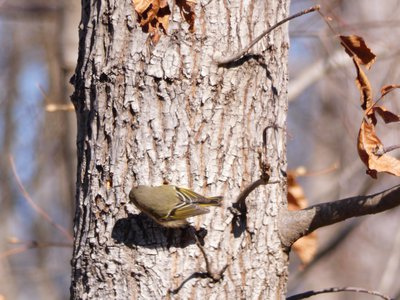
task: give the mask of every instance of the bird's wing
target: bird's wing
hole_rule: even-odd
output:
[[[175,187],[176,191],[177,194],[181,201],[185,203],[192,203],[201,202],[205,197],[192,191],[192,190],[180,187]]]
[[[204,208],[199,206],[195,204],[182,203],[178,205],[168,213],[169,214],[162,219],[169,220],[177,220],[184,219],[195,216],[208,213],[210,211],[206,208]]]
[[[190,204],[196,204],[203,207],[206,206],[220,206],[222,201],[223,197],[217,196],[219,197],[206,197],[197,193],[193,192],[192,190],[180,187],[175,187],[176,192],[180,200],[185,203]]]

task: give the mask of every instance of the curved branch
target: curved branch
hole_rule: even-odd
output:
[[[327,293],[348,292],[364,293],[376,296],[386,300],[392,300],[389,297],[379,292],[375,291],[371,291],[363,288],[353,287],[348,287],[338,288],[334,287],[336,288],[331,288],[320,290],[314,291],[310,291],[295,295],[286,298],[286,300],[298,300],[311,297],[317,295]]]
[[[258,42],[265,36],[272,32],[275,29],[285,23],[293,19],[301,16],[308,13],[316,11],[320,9],[320,8],[319,4],[308,9],[306,9],[302,11],[290,16],[278,22],[263,32],[253,40],[252,40],[248,46],[241,50],[237,53],[236,54],[224,59],[221,58],[219,61],[217,61],[218,66],[222,66],[235,61],[239,59],[245,55],[250,49],[252,47]]]
[[[315,205],[302,210],[294,211],[290,211],[286,210],[282,212],[279,221],[280,234],[282,242],[285,246],[289,247],[299,238],[321,227],[340,222],[349,218],[379,213],[393,208],[400,205],[400,184],[385,191],[371,195],[363,196],[358,196],[326,203]]]

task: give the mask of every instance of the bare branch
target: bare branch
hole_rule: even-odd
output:
[[[379,156],[384,155],[386,153],[396,150],[400,148],[400,145],[398,144],[396,145],[389,146],[387,147],[383,147],[382,149],[378,149],[375,154]]]
[[[43,4],[25,2],[20,4],[16,3],[6,3],[12,1],[0,1],[0,15],[5,17],[9,17],[30,16],[40,14],[50,14],[59,12],[62,8],[62,5]]]
[[[45,106],[45,111],[49,112],[66,111],[74,111],[74,107],[72,103],[68,104],[60,104],[50,103]]]
[[[68,240],[73,241],[73,237],[72,236],[68,231],[68,230],[53,220],[46,211],[39,206],[35,203],[30,195],[25,188],[17,172],[13,157],[10,154],[9,159],[13,173],[18,185],[20,190],[23,194],[24,198],[33,209],[49,223],[62,233]]]
[[[250,42],[250,44],[240,51],[234,55],[229,57],[225,59],[221,59],[217,62],[218,66],[226,65],[227,64],[235,61],[239,59],[243,56],[258,42],[265,36],[272,32],[275,29],[285,23],[293,19],[309,13],[320,9],[320,8],[319,4],[308,9],[306,9],[300,12],[290,16],[280,21],[269,28],[260,34],[260,35]]]
[[[16,247],[6,251],[0,253],[0,260],[5,258],[11,256],[21,253],[22,253],[30,249],[44,248],[53,247],[72,247],[72,243],[67,243],[47,242],[43,242],[33,241],[25,242],[13,241],[10,243],[17,244],[22,244],[18,247]]]
[[[247,186],[245,188],[239,195],[237,198],[237,200],[233,205],[233,207],[240,207],[244,205],[246,199],[250,193],[260,186],[268,183],[268,177],[265,181],[265,178],[261,178],[253,182]]]
[[[310,233],[318,228],[340,222],[349,218],[379,213],[393,208],[400,205],[400,184],[385,191],[371,195],[353,197],[341,200],[315,205],[302,210],[294,211],[287,211],[281,212],[280,221],[280,233],[282,242],[285,246],[289,247],[299,238]]]
[[[196,240],[196,243],[200,250],[204,258],[206,264],[206,268],[207,272],[206,273],[207,277],[211,278],[214,282],[217,282],[221,280],[223,276],[223,274],[227,268],[228,266],[228,264],[225,265],[224,268],[222,268],[220,272],[217,273],[212,270],[211,265],[208,258],[207,254],[204,249],[197,233],[194,233],[194,236]]]
[[[349,292],[364,293],[376,296],[386,300],[391,300],[391,298],[376,291],[370,291],[362,288],[354,287],[341,287],[343,288],[333,287],[335,288],[322,289],[324,290],[309,291],[299,294],[294,295],[287,298],[285,299],[288,300],[298,300],[307,298],[320,294],[328,293],[345,292]]]
[[[170,294],[174,295],[179,293],[179,292],[183,287],[186,283],[192,279],[197,278],[207,278],[209,277],[207,273],[203,272],[195,272],[183,281],[181,283],[177,288],[168,290],[168,294]]]
[[[230,212],[234,215],[232,222],[232,231],[235,237],[240,236],[246,229],[247,210],[246,201],[245,201],[249,194],[261,185],[265,185],[273,182],[269,182],[270,177],[270,173],[269,166],[264,166],[269,169],[264,169],[259,179],[253,182],[246,187],[239,195],[236,202],[233,203],[231,207],[229,207]]]
[[[210,261],[209,260],[206,252],[202,244],[203,244],[202,237],[197,234],[199,233],[192,231],[193,235],[196,241],[196,243],[202,254],[204,258],[206,266],[206,272],[195,272],[185,279],[178,287],[174,289],[171,289],[167,292],[170,294],[175,294],[179,293],[179,292],[188,281],[194,278],[208,278],[212,280],[214,282],[218,282],[223,279],[223,273],[225,272],[229,265],[227,264],[217,273],[212,270]]]

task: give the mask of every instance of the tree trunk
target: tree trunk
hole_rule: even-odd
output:
[[[237,52],[268,27],[287,16],[289,1],[198,1],[195,10],[195,28],[192,34],[176,4],[169,2],[172,13],[167,33],[153,46],[148,35],[139,28],[131,1],[83,0],[79,56],[75,77],[75,92],[72,98],[77,112],[78,128],[78,169],[71,297],[77,299],[158,299],[166,297],[181,299],[281,299],[285,297],[288,258],[278,236],[277,217],[279,209],[286,204],[285,176],[286,160],[285,128],[287,105],[287,61],[288,43],[287,26],[280,27],[252,48],[254,56],[249,56],[228,67],[218,67],[214,60]],[[206,195],[224,195],[224,205],[220,208],[212,208],[209,214],[191,219],[192,229],[164,229],[138,211],[128,198],[129,191],[135,184],[160,185],[164,182],[187,187]],[[271,164],[272,176],[278,183],[259,187],[247,197],[247,222],[242,218],[240,226],[232,226],[233,216],[229,208],[246,186],[260,177],[259,151],[263,146],[263,131],[270,124],[276,128],[267,131],[267,161]],[[193,237],[193,230],[199,230],[204,236],[204,247],[212,272],[218,273],[227,266],[219,281],[207,277],[206,262]]]

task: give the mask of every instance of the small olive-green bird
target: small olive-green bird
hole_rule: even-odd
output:
[[[176,228],[185,226],[189,223],[185,219],[187,218],[208,213],[209,211],[208,206],[220,206],[223,197],[206,197],[196,193],[188,189],[171,185],[164,185],[155,187],[145,186],[138,186],[131,189],[129,196],[130,200],[142,211],[162,226]]]

